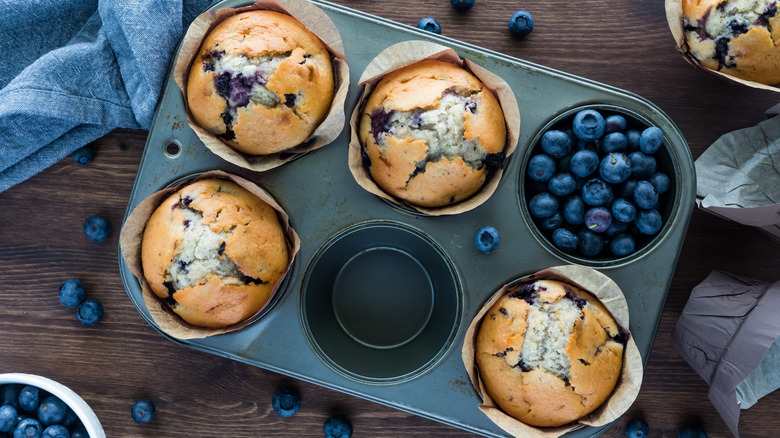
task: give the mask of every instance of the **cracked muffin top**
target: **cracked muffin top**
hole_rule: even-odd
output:
[[[422,61],[392,72],[382,79],[371,93],[361,114],[359,134],[363,148],[364,162],[372,178],[386,193],[411,204],[424,207],[441,207],[461,201],[476,193],[485,182],[489,172],[503,165],[506,140],[506,126],[503,112],[497,98],[470,72],[449,62],[432,60]]]
[[[683,27],[689,52],[704,67],[747,80],[769,85],[780,85],[780,17],[778,0],[682,0]]]
[[[216,179],[204,179],[185,186],[165,199],[151,216],[144,231],[141,254],[144,277],[155,294],[166,302],[175,313],[193,325],[216,328],[235,324],[253,315],[265,305],[289,264],[289,253],[284,233],[275,211],[271,206],[235,183]]]
[[[541,427],[556,427],[570,423],[588,414],[605,402],[612,392],[622,371],[623,351],[629,334],[620,328],[600,301],[589,293],[563,282],[548,280],[538,280],[511,289],[489,309],[483,319],[476,340],[476,363],[486,391],[499,407],[509,415],[529,425]]]
[[[330,55],[324,43],[294,18],[274,11],[254,10],[234,15],[219,23],[205,38],[190,68],[187,87],[187,99],[190,110],[197,123],[237,151],[251,155],[266,155],[280,152],[303,143],[324,119],[332,102],[334,90],[334,79]]]

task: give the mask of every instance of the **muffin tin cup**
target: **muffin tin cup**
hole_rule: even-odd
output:
[[[702,66],[700,62],[689,52],[688,46],[685,40],[685,35],[683,23],[682,0],[665,0],[665,8],[668,25],[676,44],[676,48],[687,62],[692,65],[725,81],[765,90],[780,92],[780,86],[773,86],[743,79],[717,71]]]
[[[120,251],[128,268],[139,282],[142,289],[143,302],[158,329],[175,339],[196,339],[239,330],[256,321],[271,309],[286,282],[296,256],[300,249],[300,238],[290,224],[289,216],[275,200],[262,189],[253,183],[241,177],[221,171],[216,170],[178,179],[167,187],[152,194],[138,204],[125,220],[120,235]],[[145,279],[141,259],[141,246],[145,227],[152,214],[167,197],[187,184],[207,178],[225,179],[234,182],[271,206],[276,212],[282,226],[288,246],[290,256],[287,269],[273,288],[266,304],[253,315],[243,321],[224,328],[217,329],[197,326],[187,323],[171,310],[169,306],[152,291]]]
[[[338,137],[343,128],[346,116],[344,106],[349,86],[349,70],[340,33],[327,14],[315,5],[305,0],[259,0],[251,5],[234,8],[225,8],[208,11],[196,17],[183,37],[180,50],[175,59],[174,78],[185,97],[187,93],[187,80],[190,68],[199,51],[202,42],[211,30],[223,20],[238,13],[254,10],[272,10],[292,16],[323,41],[331,54],[334,76],[334,95],[329,111],[321,123],[304,143],[278,153],[266,155],[250,155],[242,153],[230,147],[209,131],[199,126],[189,110],[186,99],[184,99],[184,110],[187,122],[206,147],[229,163],[258,172],[272,169],[328,144]]]
[[[372,60],[361,75],[358,85],[363,86],[364,90],[350,117],[351,136],[349,146],[348,160],[350,171],[359,185],[369,192],[404,210],[414,213],[432,216],[457,214],[471,210],[486,202],[495,191],[501,179],[508,160],[515,150],[519,139],[521,119],[517,102],[514,93],[504,79],[469,60],[462,58],[451,48],[427,41],[412,40],[395,44],[385,49]],[[447,61],[463,67],[474,75],[497,97],[503,111],[507,129],[507,140],[503,151],[505,155],[504,164],[488,177],[484,185],[472,196],[453,205],[431,208],[410,204],[391,196],[373,181],[370,174],[363,164],[362,145],[358,135],[361,113],[376,84],[386,75],[399,69],[423,60],[438,60]]]
[[[563,265],[542,270],[530,275],[513,280],[498,290],[482,307],[471,322],[466,332],[462,349],[462,360],[474,388],[482,399],[479,409],[494,423],[513,436],[534,437],[558,437],[585,425],[595,427],[607,425],[616,420],[628,410],[638,395],[643,377],[643,363],[637,346],[632,336],[628,337],[624,350],[622,371],[615,388],[609,398],[599,407],[591,413],[571,424],[559,427],[542,428],[528,425],[510,416],[500,409],[485,391],[476,363],[475,355],[477,335],[484,316],[494,304],[506,294],[525,284],[541,279],[556,280],[573,285],[590,293],[601,301],[621,328],[629,332],[629,321],[628,304],[619,286],[607,276],[591,268],[579,265]]]

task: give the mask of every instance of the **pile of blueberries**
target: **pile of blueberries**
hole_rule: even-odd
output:
[[[0,387],[0,437],[27,438],[90,438],[82,423],[71,409],[59,398],[35,386],[19,384],[5,384]]]
[[[657,126],[646,127],[633,120],[630,127],[625,115],[592,109],[577,111],[573,117],[565,119],[543,134],[528,163],[525,175],[525,193],[529,211],[539,229],[562,251],[591,258],[598,257],[606,258],[627,256],[641,247],[660,231],[664,219],[659,211],[659,201],[664,194],[670,192],[672,182],[668,174],[658,171],[657,152],[663,148],[664,134]]]

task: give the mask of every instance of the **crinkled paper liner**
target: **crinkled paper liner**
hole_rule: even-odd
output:
[[[746,80],[714,70],[704,67],[700,63],[689,51],[688,45],[685,40],[685,35],[683,25],[682,0],[665,0],[665,7],[668,24],[676,44],[676,48],[682,55],[687,62],[704,71],[712,74],[724,80],[755,88],[777,92],[780,92],[780,87],[768,85]]]
[[[179,339],[196,339],[239,330],[255,320],[258,316],[272,301],[287,275],[300,248],[300,239],[296,232],[291,228],[288,215],[275,200],[262,189],[255,184],[238,176],[221,171],[208,171],[175,186],[161,190],[151,195],[137,205],[125,221],[120,234],[120,246],[122,255],[127,266],[141,284],[143,299],[152,319],[163,332],[172,337]],[[223,328],[216,329],[196,326],[186,322],[173,312],[168,305],[151,290],[144,277],[141,256],[141,247],[144,230],[149,219],[158,206],[170,195],[187,184],[206,178],[214,178],[232,181],[250,192],[268,204],[276,211],[285,235],[290,253],[288,267],[272,290],[267,303],[254,315],[239,323]]]
[[[349,71],[340,34],[331,19],[318,7],[305,0],[259,0],[250,6],[232,9],[226,8],[203,13],[193,21],[183,38],[180,50],[175,63],[174,78],[183,94],[186,119],[189,125],[208,149],[225,160],[237,166],[259,172],[275,168],[301,155],[329,144],[339,136],[344,127],[345,119],[345,102],[349,86]],[[208,33],[223,20],[238,13],[257,9],[277,11],[294,17],[325,43],[331,54],[334,71],[334,95],[330,109],[325,118],[307,140],[300,145],[274,154],[264,155],[254,155],[244,154],[230,147],[209,131],[199,126],[188,108],[186,86],[190,67],[200,49],[201,43]]]
[[[643,365],[639,351],[632,337],[629,337],[624,349],[623,368],[613,393],[603,404],[591,413],[571,424],[559,427],[537,427],[526,424],[504,413],[485,391],[475,360],[476,342],[478,331],[485,313],[509,290],[506,284],[485,304],[473,319],[466,332],[462,352],[462,359],[472,384],[483,401],[478,407],[490,420],[514,437],[558,437],[583,425],[598,427],[613,422],[628,410],[638,395],[643,377]],[[517,284],[529,283],[539,279],[559,280],[587,291],[599,299],[609,311],[619,326],[628,331],[629,325],[628,307],[624,296],[617,284],[604,274],[590,268],[578,265],[566,265],[546,269],[523,278]]]
[[[361,153],[362,147],[358,132],[361,112],[376,84],[386,75],[401,68],[423,60],[438,60],[447,61],[463,67],[473,74],[492,92],[497,96],[505,117],[507,130],[507,141],[503,152],[507,158],[514,152],[519,138],[520,126],[520,115],[518,105],[513,92],[507,83],[500,77],[467,59],[462,59],[453,49],[431,42],[413,40],[399,43],[389,47],[376,56],[367,66],[360,79],[358,85],[364,86],[364,91],[353,111],[350,120],[351,136],[349,146],[349,167],[357,183],[369,192],[395,204],[400,204],[424,214],[432,216],[457,214],[471,210],[485,202],[495,191],[503,174],[503,167],[499,168],[474,195],[458,203],[444,207],[428,208],[406,203],[388,194],[375,183],[363,165]]]

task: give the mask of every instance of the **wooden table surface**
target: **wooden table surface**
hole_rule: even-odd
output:
[[[26,372],[54,378],[77,391],[93,407],[109,437],[203,437],[320,436],[324,420],[335,413],[347,416],[354,424],[355,436],[372,437],[410,436],[427,437],[473,436],[468,432],[265,370],[174,344],[156,332],[133,307],[121,283],[117,259],[119,230],[148,132],[120,129],[93,143],[97,154],[93,164],[77,167],[69,157],[0,195],[0,372]],[[687,64],[674,48],[662,1],[592,0],[573,2],[558,0],[523,2],[478,0],[470,12],[457,14],[445,0],[424,3],[417,0],[342,0],[337,3],[413,26],[424,16],[435,16],[442,25],[443,35],[630,91],[653,101],[674,120],[689,143],[694,159],[723,134],[765,120],[764,111],[780,101],[780,94],[727,83]],[[762,280],[779,280],[780,246],[758,231],[694,210],[638,398],[631,409],[603,436],[622,437],[627,419],[643,417],[651,427],[650,437],[676,437],[677,428],[690,423],[701,423],[711,437],[731,436],[707,397],[708,387],[671,347],[670,334],[692,288],[717,269]],[[89,296],[102,301],[106,315],[94,329],[80,326],[72,311],[58,304],[57,288],[68,277],[82,278]],[[776,437],[780,428],[780,393],[773,393],[742,414],[741,437]],[[271,397],[280,386],[294,385],[304,398],[301,411],[292,418],[281,418],[271,408]],[[113,222],[116,231],[103,243],[88,242],[81,229],[86,216],[103,214]],[[536,27],[523,41],[510,37],[506,24],[513,11],[521,7],[533,13]],[[137,426],[129,415],[132,402],[144,398],[155,402],[158,412],[152,424]]]

